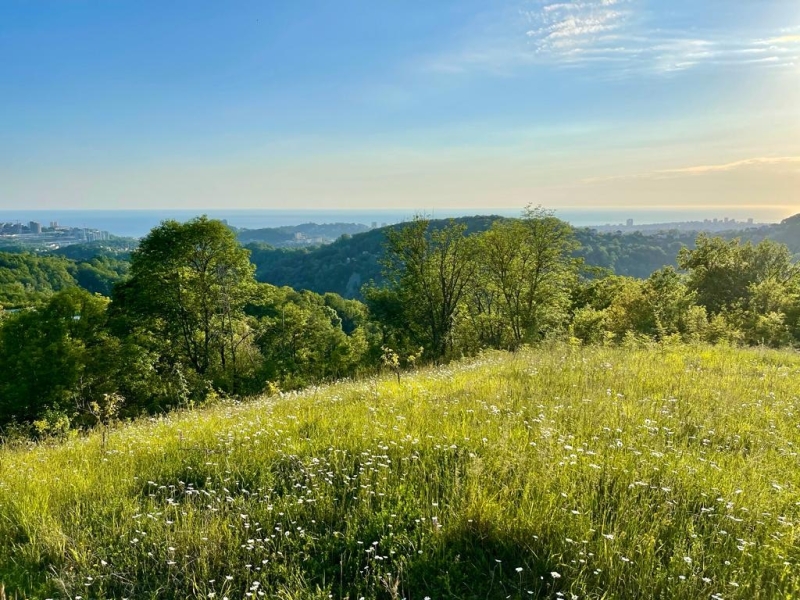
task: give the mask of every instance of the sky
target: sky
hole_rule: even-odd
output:
[[[794,0],[577,0],[573,2],[483,0],[295,2],[0,0],[0,209],[218,208],[475,210],[520,208],[529,203],[555,209],[643,211],[653,209],[777,219],[800,212],[800,2]]]

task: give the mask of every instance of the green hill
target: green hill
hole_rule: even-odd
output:
[[[740,232],[734,237],[739,237],[744,240],[756,243],[766,239],[787,245],[790,251],[795,255],[800,255],[800,213],[784,220],[780,223],[745,232]]]
[[[258,281],[319,293],[334,292],[346,298],[358,298],[363,283],[381,280],[381,261],[386,228],[354,233],[366,227],[352,224],[318,225],[311,223],[302,226],[237,231],[238,239],[249,248]],[[588,228],[575,228],[575,236],[580,246],[574,256],[584,259],[589,266],[606,268],[618,275],[646,278],[664,266],[676,266],[676,256],[682,247],[694,247],[697,231],[669,231],[654,233],[599,232]],[[120,240],[74,245],[40,255],[47,258],[64,256],[75,262],[85,273],[76,283],[90,291],[108,294],[112,284],[124,276],[125,264],[134,245],[131,240]],[[30,277],[24,272],[4,274],[0,263],[0,304],[22,306],[39,300],[65,285]],[[732,231],[719,235],[727,239],[738,238],[756,243],[766,239],[786,244],[794,255],[800,254],[800,214],[776,224],[746,231]],[[487,230],[499,216],[474,216],[457,219],[471,233]],[[443,227],[448,221],[432,221],[434,227]],[[10,253],[25,252],[24,248],[5,249]],[[294,237],[299,233],[305,237],[299,243]],[[340,234],[332,243],[321,243]],[[70,277],[62,278],[70,285],[74,285]]]
[[[316,245],[330,243],[344,235],[351,235],[365,232],[370,230],[369,226],[356,223],[329,223],[325,224],[305,223],[300,225],[257,229],[236,229],[237,238],[242,244],[255,243],[262,243],[277,247],[292,247]]]
[[[258,280],[276,285],[310,290],[319,293],[334,292],[347,298],[359,297],[361,286],[370,281],[381,282],[381,260],[384,250],[386,227],[351,236],[347,235],[330,244],[313,248],[295,249],[276,248],[260,244],[250,244],[251,260],[257,266],[256,276]],[[675,266],[677,253],[684,246],[693,247],[697,232],[666,232],[656,235],[640,233],[600,233],[591,229],[575,229],[576,240],[581,245],[574,255],[585,260],[588,265],[610,269],[620,275],[645,278],[655,271],[667,265]],[[466,226],[468,234],[486,231],[500,216],[473,216],[455,220]],[[448,225],[447,220],[431,221],[433,229]]]
[[[257,243],[249,244],[258,280],[276,285],[310,290],[318,293],[333,292],[348,298],[357,298],[364,283],[381,280],[380,260],[383,255],[386,227],[354,235],[345,235],[331,244],[299,249],[279,248]],[[665,266],[677,266],[676,259],[681,247],[693,248],[699,232],[677,230],[652,233],[599,232],[590,228],[575,228],[575,236],[579,246],[574,255],[583,259],[588,266],[608,269],[618,275],[645,278]],[[729,231],[719,236],[728,239],[738,238],[756,243],[767,239],[786,244],[794,255],[800,254],[800,214],[777,224],[750,230]],[[457,219],[471,233],[487,230],[499,216],[476,216]],[[431,221],[434,227],[444,227],[448,220]]]
[[[479,359],[402,376],[371,379],[165,416],[53,445],[0,450],[0,578],[9,597],[52,598],[529,598],[788,598],[800,595],[800,471],[797,467],[800,357],[796,353],[684,346],[637,349],[550,347],[515,354],[489,353]]]
[[[362,285],[372,280],[379,281],[381,276],[380,259],[383,255],[387,227],[353,235],[345,235],[332,243],[309,249],[278,249],[263,245],[251,244],[247,246],[251,251],[251,260],[256,266],[256,279],[279,286],[288,286],[296,289],[323,290],[317,293],[333,292],[348,298],[358,297]],[[475,216],[455,219],[456,222],[465,225],[467,234],[486,231],[494,221],[501,218],[497,216]],[[449,224],[448,220],[431,221],[432,230],[442,228]],[[391,226],[392,228],[405,227],[406,223]]]
[[[0,251],[0,307],[16,308],[39,303],[61,290],[79,286],[93,293],[99,293],[109,296],[115,282],[122,280],[126,275],[128,268],[128,261],[104,255],[75,259],[56,254],[48,254],[5,252]]]

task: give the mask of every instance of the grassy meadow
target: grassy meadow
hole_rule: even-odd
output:
[[[511,354],[491,352],[477,359],[409,374],[362,380],[144,420],[112,430],[55,444],[0,450],[0,579],[9,598],[279,598],[283,599],[340,598],[483,598],[800,598],[800,354],[682,345],[634,349],[555,346]]]

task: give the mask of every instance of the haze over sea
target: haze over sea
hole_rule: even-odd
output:
[[[59,225],[104,230],[118,236],[133,237],[142,237],[164,220],[174,219],[182,222],[202,214],[214,218],[226,220],[232,227],[253,229],[297,225],[304,223],[332,223],[391,224],[411,220],[417,213],[432,218],[445,218],[485,214],[490,214],[513,217],[521,215],[521,209],[477,209],[426,212],[410,210],[285,210],[263,209],[199,210],[176,209],[172,210],[0,210],[0,222],[20,222],[37,221],[47,226],[55,220]],[[738,210],[726,210],[714,215],[708,211],[633,210],[557,210],[556,215],[576,226],[586,226],[623,223],[627,218],[633,218],[636,224],[688,221],[728,217],[743,221],[753,215]],[[773,220],[779,220],[787,215],[776,215]]]

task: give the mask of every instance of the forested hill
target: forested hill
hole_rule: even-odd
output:
[[[295,250],[273,248],[262,244],[250,244],[251,258],[257,269],[256,276],[258,280],[280,286],[286,285],[298,289],[307,289],[318,293],[333,292],[349,298],[357,297],[362,285],[372,280],[380,281],[381,270],[380,259],[382,255],[386,228],[351,236],[344,236],[332,244],[314,248]],[[645,278],[655,271],[667,265],[675,265],[675,258],[681,247],[694,245],[696,232],[667,232],[657,235],[609,233],[599,233],[590,229],[575,229],[576,238],[580,245],[575,256],[585,259],[588,265],[611,269],[615,274]],[[466,226],[468,233],[484,231],[501,216],[481,216],[457,219],[456,221]],[[433,228],[440,228],[448,224],[448,220],[432,221]]]
[[[739,237],[743,241],[750,241],[754,243],[758,243],[765,240],[769,240],[786,245],[792,254],[796,256],[800,255],[800,213],[783,220],[781,223],[748,231],[738,232],[735,237]]]
[[[380,260],[387,227],[356,235],[345,235],[333,243],[318,247],[299,249],[274,248],[263,244],[249,244],[252,262],[256,265],[256,276],[259,281],[322,293],[333,292],[348,298],[358,297],[361,286],[372,280],[379,282],[381,278]],[[693,248],[698,232],[673,230],[654,234],[613,232],[600,233],[590,228],[575,228],[575,237],[580,246],[575,253],[576,257],[583,258],[588,266],[607,268],[618,275],[645,278],[665,266],[677,266],[676,257],[682,247]],[[756,243],[767,239],[786,244],[794,255],[800,254],[800,213],[775,225],[744,231],[737,230],[718,235],[727,239],[738,238]],[[475,216],[456,219],[458,223],[465,225],[468,233],[484,231],[501,216]],[[448,220],[431,221],[432,228],[440,228],[448,224]]]
[[[80,287],[94,293],[110,296],[114,283],[124,278],[128,271],[129,264],[126,259],[105,255],[74,259],[59,255],[7,252],[0,252],[0,307],[15,308],[33,305],[43,301],[54,293],[72,287]]]
[[[240,243],[244,245],[251,243],[262,243],[277,247],[294,247],[313,246],[330,243],[344,235],[351,235],[363,233],[371,230],[369,226],[358,223],[343,223],[306,223],[299,225],[257,229],[239,229],[233,228]]]
[[[262,282],[322,293],[333,292],[348,298],[358,298],[363,284],[381,280],[381,257],[388,227],[351,235],[345,234],[333,243],[299,248],[277,248],[264,242],[271,230],[254,230],[250,238],[237,231],[240,243],[257,239],[246,244],[256,268],[256,278]],[[45,253],[28,254],[17,249],[0,250],[0,306],[15,307],[37,303],[56,291],[76,285],[109,296],[113,283],[125,277],[132,242],[128,240],[117,247],[106,242],[73,245]],[[574,229],[579,246],[574,255],[584,259],[587,265],[609,269],[618,275],[645,278],[664,266],[676,266],[676,257],[681,247],[694,248],[696,232],[669,231],[653,234],[613,232],[601,233],[589,228]],[[747,231],[733,231],[720,236],[729,239],[736,238],[757,243],[766,239],[786,244],[794,255],[800,254],[800,214],[778,224]],[[455,219],[471,233],[486,231],[500,216],[474,216]],[[431,221],[432,229],[444,227],[450,220]]]
[[[384,251],[385,233],[388,228],[382,228],[355,235],[344,235],[333,243],[315,248],[294,250],[273,248],[262,244],[250,244],[246,247],[251,250],[251,260],[256,266],[256,280],[279,286],[288,286],[298,289],[305,289],[319,293],[333,292],[348,298],[358,297],[361,286],[371,280],[379,280],[381,269],[379,261]],[[475,216],[455,219],[455,222],[465,226],[467,234],[486,231],[500,216]],[[432,220],[431,229],[441,229],[449,224],[451,220]],[[391,227],[402,228],[408,224],[399,224]]]

